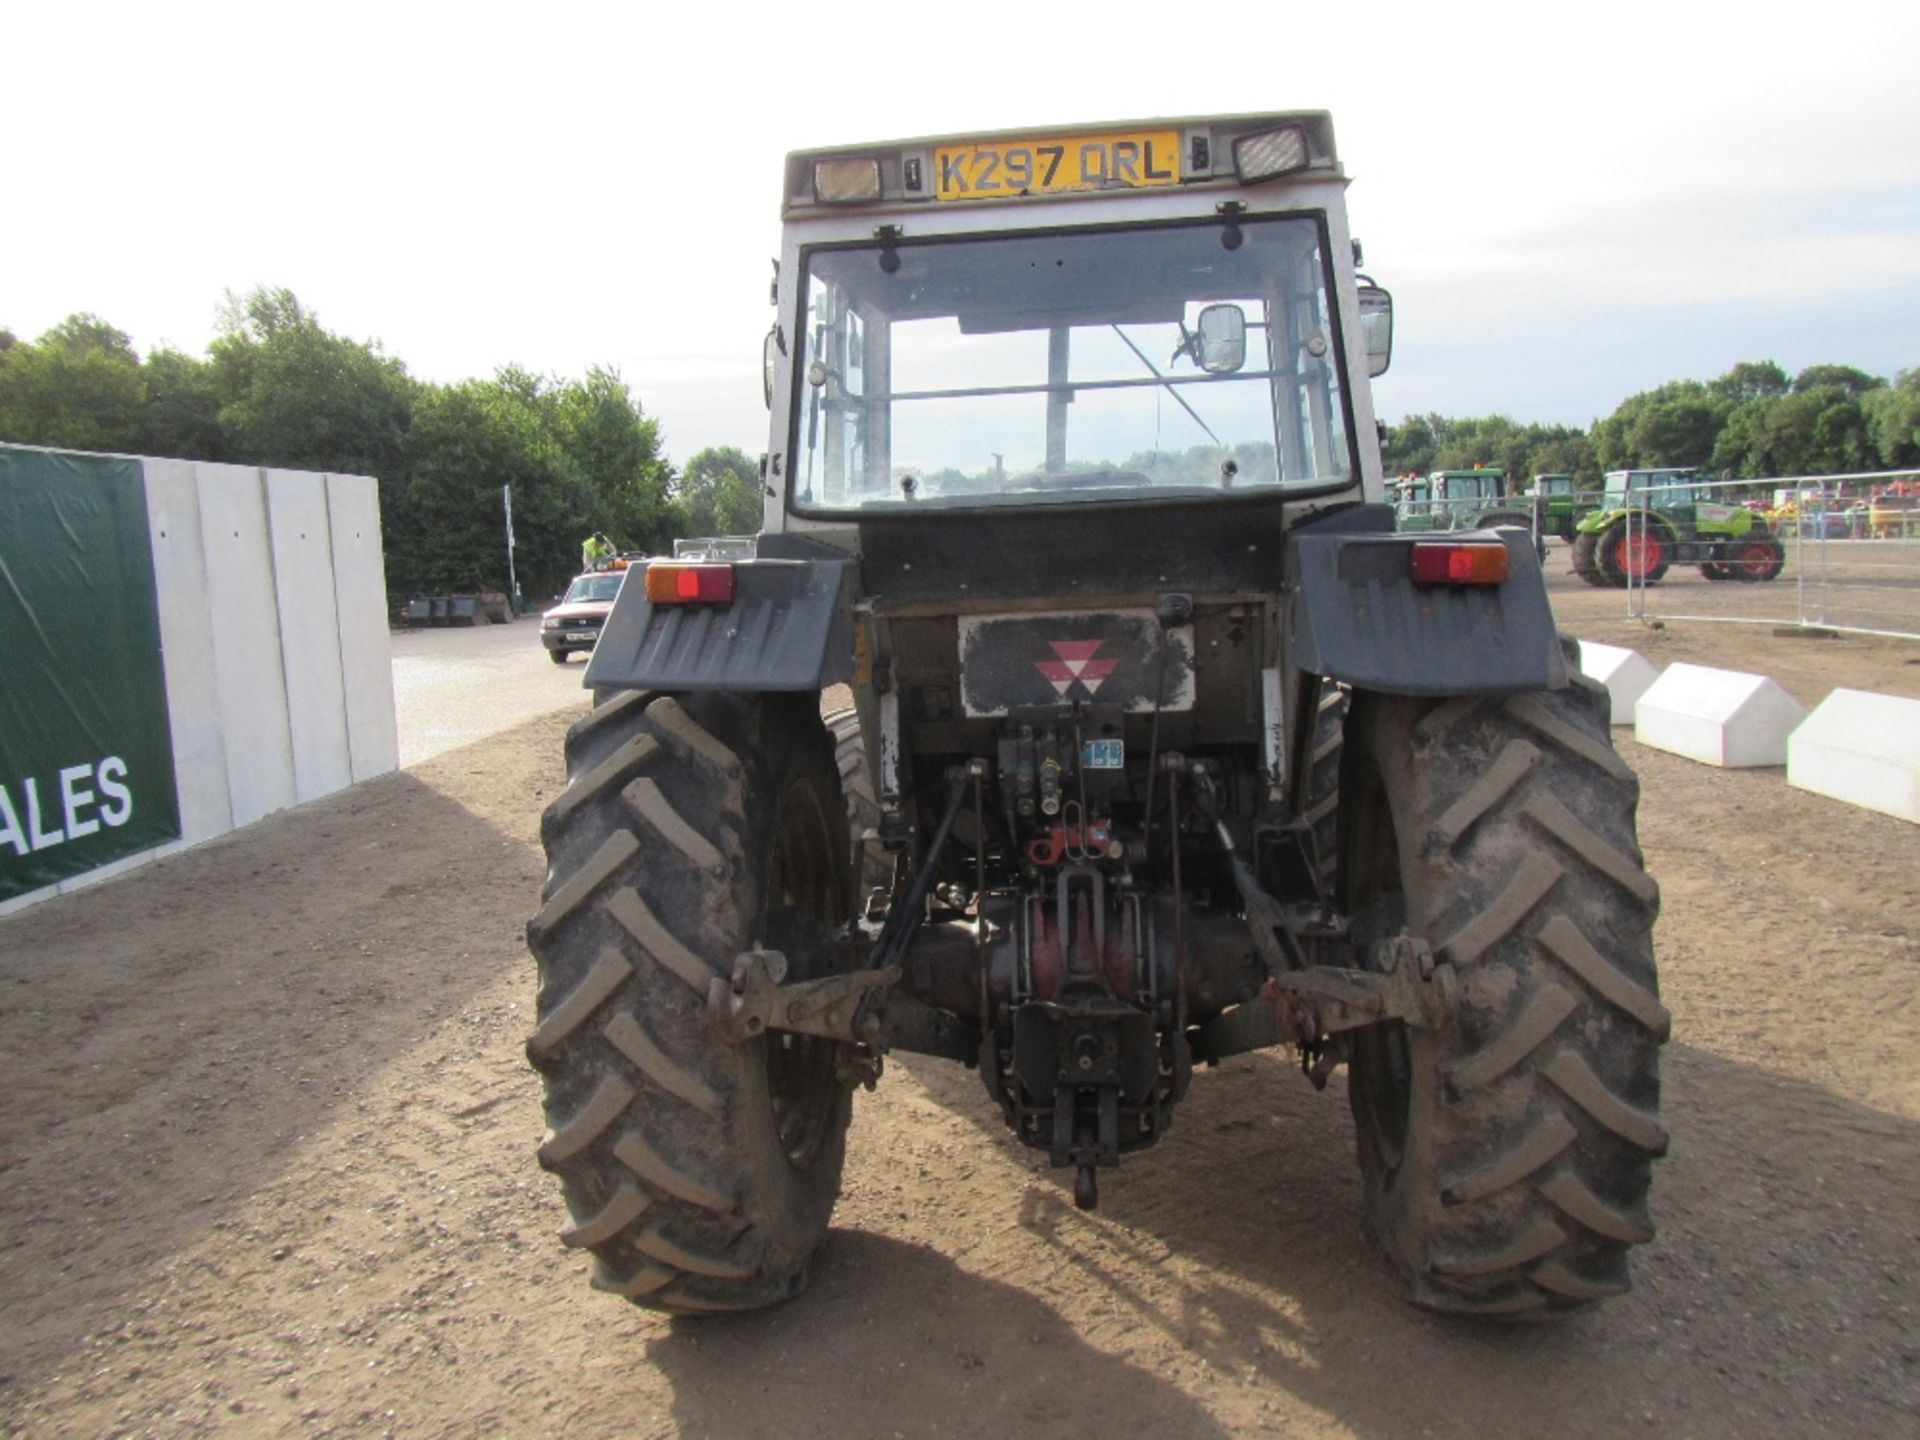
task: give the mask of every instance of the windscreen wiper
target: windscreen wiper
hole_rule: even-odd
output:
[[[1222,441],[1178,391],[1155,366],[1117,323],[1110,326],[1162,386],[1219,447],[1225,448]]]

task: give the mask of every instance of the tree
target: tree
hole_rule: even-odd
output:
[[[1773,468],[1769,438],[1772,412],[1776,409],[1782,396],[1769,394],[1757,394],[1751,396],[1732,411],[1716,439],[1710,463],[1715,470],[1734,477],[1759,477],[1777,473]]]
[[[208,363],[167,347],[152,352],[143,368],[147,401],[140,421],[140,453],[218,462],[230,458],[226,438],[219,421],[222,398],[215,369]]]
[[[688,461],[674,488],[674,500],[686,519],[687,533],[695,535],[751,534],[759,530],[763,511],[759,466],[735,446],[718,446],[701,450]]]
[[[1875,454],[1880,465],[1901,468],[1920,466],[1920,369],[1899,372],[1893,385],[1862,396],[1861,405],[1867,418]]]
[[[1389,428],[1382,459],[1383,469],[1391,475],[1423,474],[1433,468],[1434,457],[1449,422],[1437,414],[1408,416]]]
[[[1525,473],[1528,477],[1540,474],[1567,474],[1574,477],[1576,484],[1584,488],[1596,488],[1601,481],[1601,472],[1594,458],[1592,447],[1585,432],[1570,426],[1528,427],[1540,432],[1535,440]]]
[[[1711,393],[1735,406],[1760,398],[1777,398],[1788,393],[1790,388],[1788,377],[1779,365],[1770,360],[1762,362],[1740,362],[1719,378],[1707,384]]]
[[[659,422],[645,416],[616,369],[590,367],[583,381],[560,385],[554,393],[552,417],[556,442],[577,474],[596,494],[604,508],[607,533],[625,548],[657,553],[669,547],[673,525],[667,502],[673,471],[660,453]]]
[[[1828,364],[1808,367],[1794,378],[1792,389],[1795,394],[1818,389],[1837,388],[1854,400],[1871,391],[1884,388],[1887,382],[1881,378],[1848,366]]]
[[[217,419],[235,458],[254,464],[393,477],[400,475],[403,442],[417,388],[400,361],[382,354],[377,342],[359,343],[328,332],[289,290],[258,288],[241,300],[229,295],[224,312],[225,331],[208,349],[222,403]]]
[[[1786,396],[1757,398],[1744,403],[1729,418],[1714,448],[1714,463],[1741,477],[1770,477],[1846,473],[1870,468],[1877,460],[1873,430],[1863,403],[1840,384],[1796,389]]]
[[[666,463],[657,452],[657,424],[644,416],[615,372],[596,368],[582,382],[558,382],[509,365],[493,379],[421,390],[405,445],[405,485],[387,506],[389,584],[396,596],[418,590],[464,590],[482,582],[505,587],[505,562],[501,486],[513,486],[517,568],[523,592],[537,596],[557,592],[579,568],[581,542],[588,534],[604,530],[622,550],[659,551],[667,544]]]
[[[0,439],[64,448],[133,452],[138,448],[145,389],[138,359],[127,335],[90,314],[74,314],[30,345],[14,344],[6,348],[0,371]]]
[[[1592,431],[1596,457],[1603,470],[1632,469],[1707,464],[1734,402],[1698,381],[1680,379],[1628,398],[1609,417],[1596,423]]]

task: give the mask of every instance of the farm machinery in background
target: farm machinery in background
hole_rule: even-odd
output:
[[[1543,540],[1549,536],[1573,543],[1579,522],[1599,506],[1600,498],[1596,492],[1579,490],[1572,475],[1562,474],[1535,475],[1525,497],[1530,503],[1535,531]]]
[[[1533,532],[1536,554],[1544,554],[1544,537],[1535,532],[1534,517],[1525,498],[1512,493],[1503,468],[1482,466],[1467,470],[1444,470],[1395,482],[1396,528],[1402,533],[1413,534],[1513,527]]]
[[[1709,581],[1771,581],[1779,575],[1785,563],[1785,548],[1764,515],[1735,501],[1717,484],[1700,479],[1695,467],[1610,471],[1604,481],[1598,508],[1576,522],[1573,546],[1574,571],[1595,586],[1657,583],[1673,564],[1695,565]]]

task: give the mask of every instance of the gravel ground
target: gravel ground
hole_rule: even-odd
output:
[[[570,657],[565,666],[551,664],[541,644],[538,617],[524,617],[510,624],[395,631],[391,639],[401,767],[406,767],[560,707],[581,703],[584,657]]]

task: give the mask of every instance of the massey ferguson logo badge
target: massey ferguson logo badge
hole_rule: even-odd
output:
[[[1090,699],[1097,694],[1102,685],[1117,667],[1119,661],[1094,658],[1104,642],[1097,640],[1051,641],[1049,645],[1057,659],[1034,661],[1035,667],[1064,700],[1076,683],[1082,686]]]
[[[1152,608],[1131,608],[1051,614],[995,614],[960,617],[956,628],[962,704],[967,717],[1004,716],[1092,704],[1130,714],[1191,710],[1194,702],[1193,632],[1190,626],[1161,627]]]

